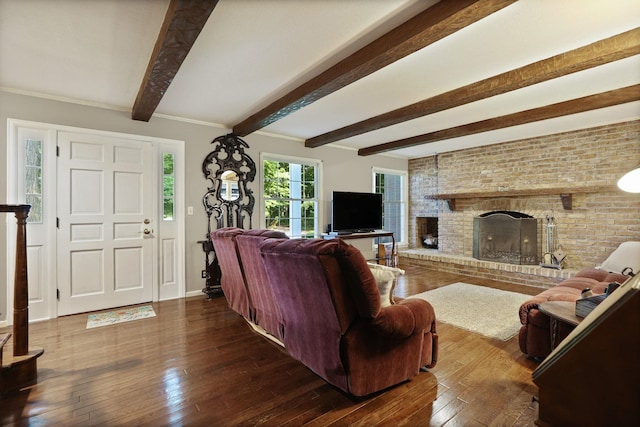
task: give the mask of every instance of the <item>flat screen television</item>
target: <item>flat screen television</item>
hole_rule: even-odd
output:
[[[382,194],[376,193],[352,192],[334,191],[332,197],[332,231],[337,232],[368,232],[383,229],[383,224],[382,214],[383,204]]]

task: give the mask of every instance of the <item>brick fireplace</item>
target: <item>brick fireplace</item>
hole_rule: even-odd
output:
[[[567,277],[584,267],[598,265],[624,241],[640,240],[640,197],[620,191],[614,184],[623,173],[640,162],[640,120],[463,150],[409,160],[410,199],[409,220],[409,253],[400,251],[400,262],[419,262],[435,269],[535,286],[548,286]],[[513,211],[520,212],[542,221],[548,214],[556,218],[556,240],[567,256],[563,270],[556,270],[533,265],[516,265],[473,258],[474,218],[491,211]],[[422,218],[438,218],[438,249],[423,248],[422,236],[424,227]],[[439,194],[457,194],[454,204],[432,198]],[[544,236],[540,236],[538,249],[544,248]],[[567,209],[566,196],[569,192],[571,202]]]
[[[542,196],[540,197],[508,197],[492,199],[474,198],[457,200],[455,210],[450,210],[445,202],[439,201],[440,208],[438,220],[438,249],[428,249],[418,245],[413,248],[400,252],[401,263],[412,263],[425,266],[439,270],[502,281],[540,287],[549,286],[574,274],[575,270],[569,267],[562,270],[543,268],[539,266],[540,250],[545,246],[541,228],[542,220],[548,214],[562,208],[562,202],[559,196]],[[534,239],[536,259],[514,260],[515,255],[509,255],[510,260],[487,257],[480,259],[474,251],[474,236],[478,237],[479,233],[474,227],[479,217],[494,212],[509,212],[515,215],[532,219],[535,229],[535,237],[528,237],[530,245]],[[556,214],[556,217],[564,218],[564,214]],[[563,225],[560,221],[558,226],[562,231]],[[524,239],[519,232],[519,240]]]

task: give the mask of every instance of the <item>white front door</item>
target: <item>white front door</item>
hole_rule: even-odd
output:
[[[57,208],[58,228],[57,233],[58,281],[58,316],[151,301],[153,296],[154,248],[153,244],[155,215],[153,156],[152,143],[101,135],[67,132],[59,132],[58,137]]]

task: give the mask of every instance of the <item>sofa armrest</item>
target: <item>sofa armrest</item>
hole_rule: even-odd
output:
[[[539,305],[542,301],[537,299],[532,299],[525,302],[520,306],[519,311],[519,315],[520,321],[522,325],[528,325],[528,318],[530,310],[538,309]]]
[[[373,326],[382,333],[391,337],[400,338],[405,338],[410,336],[419,332],[431,331],[435,331],[435,314],[433,308],[427,301],[418,299],[406,299],[397,304],[382,308],[378,315],[372,320]]]

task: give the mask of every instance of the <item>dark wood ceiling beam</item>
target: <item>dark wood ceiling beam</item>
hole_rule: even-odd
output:
[[[146,71],[132,110],[132,120],[149,121],[154,112],[212,12],[219,0],[171,0],[166,13],[164,21],[157,39]]]
[[[359,155],[364,156],[421,145],[454,138],[530,123],[598,109],[640,100],[640,84],[626,87],[532,109],[446,129],[408,138],[377,145],[358,150]]]
[[[517,0],[442,0],[338,63],[295,89],[233,127],[233,131],[236,135],[245,136],[270,124],[372,73],[487,16],[515,2]]]
[[[622,59],[635,55],[640,54],[640,27],[587,45],[471,84],[435,96],[418,102],[374,117],[306,140],[305,147],[316,147],[400,123],[515,90]]]

